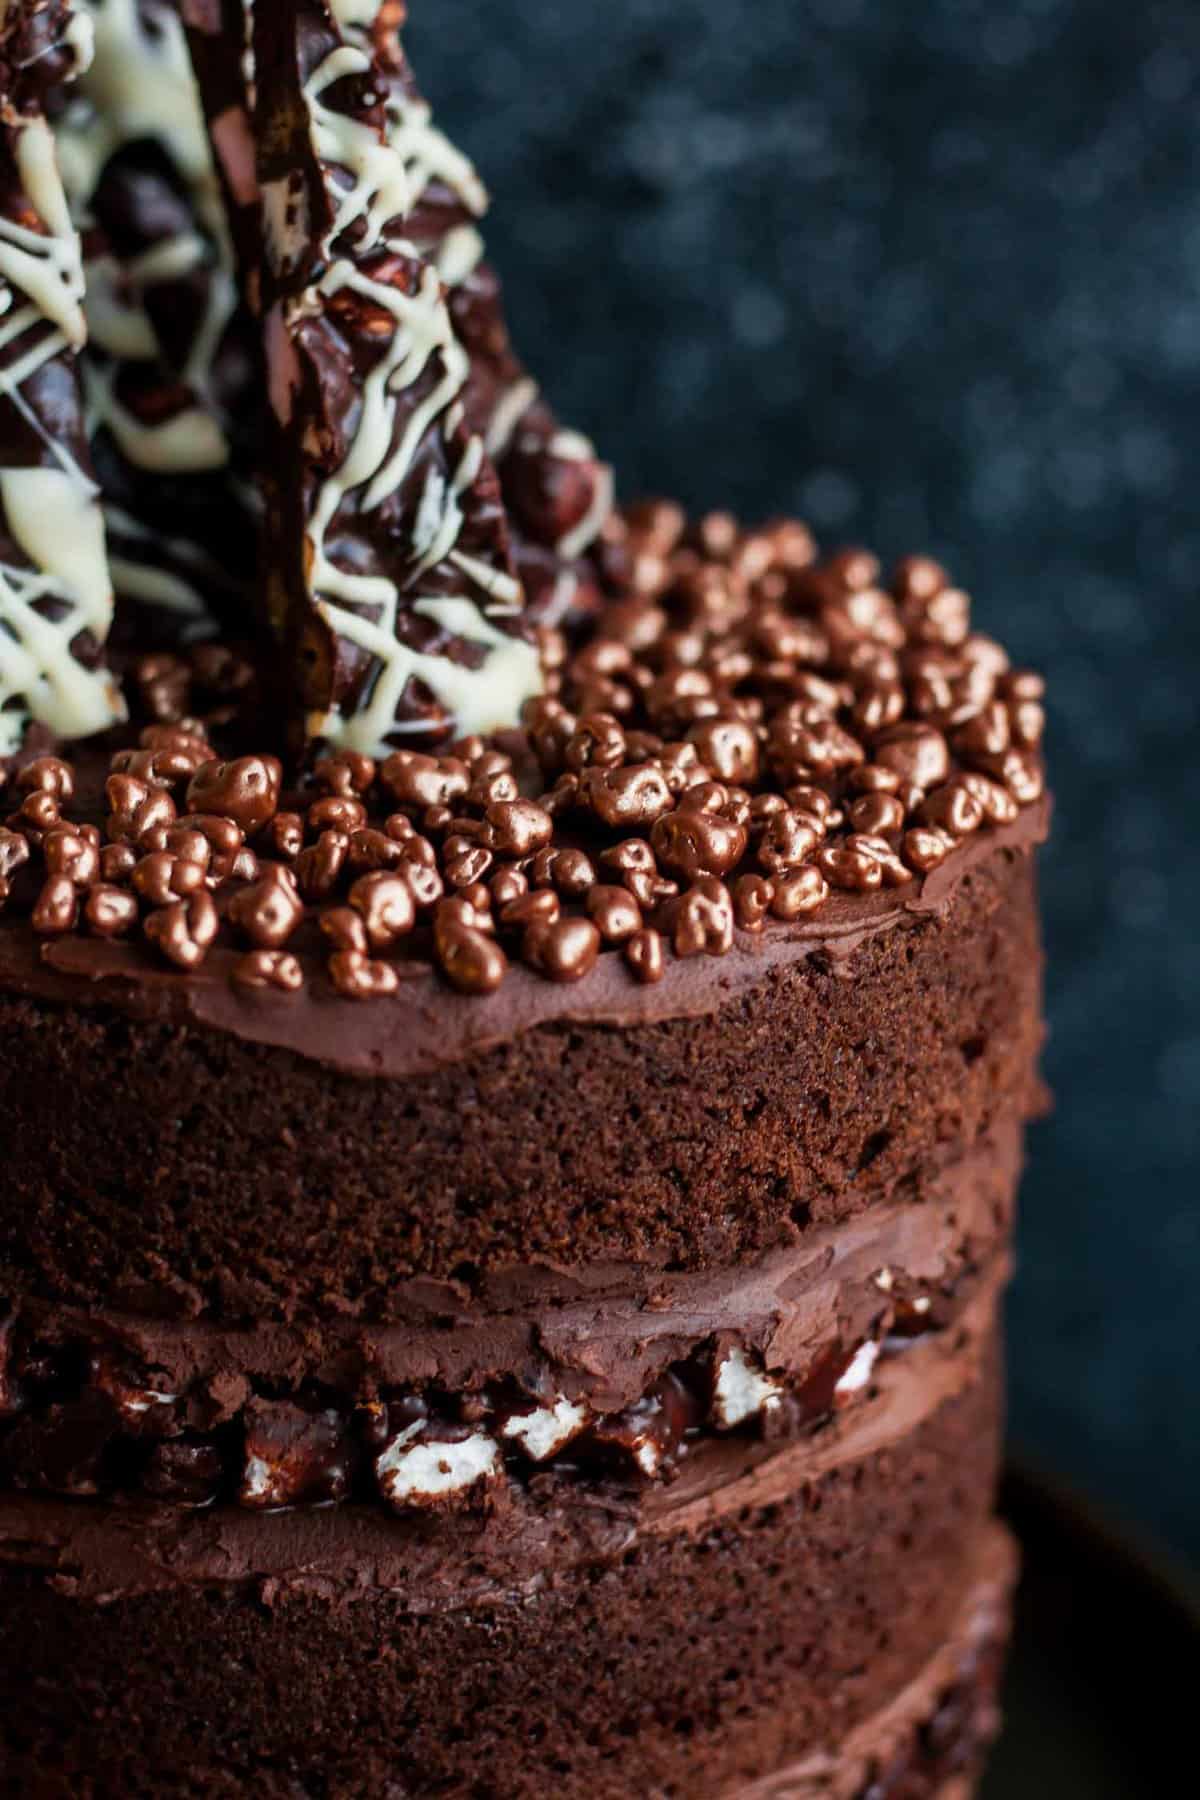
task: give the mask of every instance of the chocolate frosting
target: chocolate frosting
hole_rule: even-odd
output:
[[[547,1263],[506,1267],[482,1276],[473,1292],[457,1282],[409,1281],[397,1295],[398,1324],[378,1325],[331,1321],[296,1327],[266,1322],[249,1327],[137,1317],[109,1309],[76,1309],[26,1301],[16,1315],[41,1344],[80,1342],[120,1355],[164,1392],[204,1397],[205,1417],[229,1417],[254,1393],[300,1392],[310,1383],[357,1398],[380,1386],[470,1392],[509,1377],[535,1394],[559,1393],[607,1414],[635,1402],[665,1370],[711,1340],[734,1339],[780,1379],[803,1377],[833,1341],[854,1347],[866,1338],[901,1281],[956,1292],[977,1268],[993,1264],[1005,1234],[1021,1158],[1021,1129],[1014,1118],[958,1162],[930,1178],[924,1194],[809,1233],[805,1240],[744,1267],[688,1272],[644,1270],[631,1265],[590,1265],[568,1270]],[[886,1268],[886,1287],[875,1279]]]
[[[663,1534],[684,1530],[700,1533],[743,1508],[762,1509],[780,1502],[802,1482],[812,1482],[847,1463],[878,1454],[909,1436],[944,1404],[963,1392],[979,1377],[983,1358],[993,1341],[997,1305],[1011,1272],[1007,1257],[999,1259],[948,1337],[932,1337],[902,1357],[881,1366],[879,1379],[869,1397],[828,1430],[809,1440],[777,1446],[724,1440],[684,1464],[679,1479],[668,1490],[650,1492],[642,1511],[641,1530]]]
[[[947,912],[962,881],[991,857],[1030,853],[1047,838],[1052,804],[1045,798],[1021,811],[1015,822],[966,839],[938,869],[890,892],[835,895],[814,920],[772,924],[758,937],[739,932],[731,955],[673,961],[664,980],[652,988],[635,985],[619,953],[607,953],[580,987],[556,987],[522,967],[513,968],[500,991],[486,999],[455,994],[424,964],[404,970],[398,993],[366,1007],[339,997],[317,974],[296,994],[246,993],[228,980],[235,954],[216,949],[199,970],[187,974],[150,964],[137,949],[118,943],[71,937],[36,946],[26,921],[0,919],[0,987],[60,1004],[114,1006],[140,1019],[164,1019],[230,1033],[247,1041],[283,1048],[347,1074],[398,1079],[426,1072],[553,1022],[631,1028],[667,1019],[700,1017],[716,1012],[735,995],[799,960],[822,958],[836,969],[846,964],[861,943],[891,930],[902,932]]]
[[[573,1490],[563,1504],[555,1477],[545,1476],[526,1493],[509,1491],[491,1514],[393,1520],[364,1508],[316,1509],[257,1515],[223,1508],[200,1514],[141,1504],[102,1508],[17,1495],[0,1498],[0,1564],[41,1570],[67,1592],[95,1600],[189,1584],[257,1584],[267,1605],[285,1588],[364,1598],[381,1589],[402,1594],[414,1614],[482,1603],[521,1603],[558,1570],[617,1555],[644,1536],[703,1531],[729,1516],[772,1506],[804,1483],[888,1449],[979,1380],[994,1334],[995,1312],[1006,1269],[998,1268],[973,1299],[950,1343],[934,1337],[884,1366],[869,1398],[813,1439],[781,1446],[730,1438],[703,1444],[673,1486],[639,1495],[626,1489],[597,1489],[583,1505]]]

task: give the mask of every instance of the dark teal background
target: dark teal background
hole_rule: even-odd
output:
[[[619,464],[625,493],[671,490],[696,507],[732,504],[749,516],[796,509],[833,542],[864,538],[890,555],[918,547],[941,554],[976,597],[980,622],[1050,676],[1058,827],[1043,873],[1051,955],[1049,1072],[1059,1111],[1035,1133],[1025,1192],[1020,1281],[1011,1311],[1015,1435],[1112,1506],[1200,1559],[1200,503],[1200,8],[1191,0],[1124,6],[1104,0],[411,0],[413,60],[444,121],[477,158],[497,197],[490,233],[521,345],[561,405]]]

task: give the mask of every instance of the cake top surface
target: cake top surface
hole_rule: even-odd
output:
[[[820,557],[806,527],[788,520],[750,531],[719,512],[691,525],[669,501],[612,513],[610,473],[584,437],[561,426],[514,352],[478,227],[488,199],[470,164],[435,127],[400,45],[405,8],[391,0],[280,0],[249,15],[242,0],[50,0],[7,8],[0,33],[0,293],[10,317],[0,341],[0,966],[6,983],[169,1010],[360,1067],[395,1066],[397,1038],[461,1045],[567,1013],[618,1020],[701,1006],[774,958],[847,945],[945,897],[979,853],[1036,840],[1045,825],[1042,684],[972,625],[969,597],[929,558],[909,557],[889,574],[863,549]],[[229,566],[212,585],[201,550]]]
[[[289,784],[279,760],[256,745],[257,695],[249,663],[220,647],[134,659],[126,685],[134,723],[123,742],[74,764],[31,747],[8,764],[0,833],[0,888],[27,962],[83,988],[134,982],[145,996],[187,993],[205,1017],[286,1043],[306,998],[322,1002],[316,1040],[327,1054],[340,1032],[359,1042],[365,1067],[378,1060],[378,1043],[421,1015],[467,1043],[551,1015],[631,1017],[713,1003],[712,989],[805,946],[849,946],[909,910],[937,904],[978,855],[1045,835],[1042,683],[971,626],[970,600],[932,560],[909,557],[885,580],[875,557],[856,549],[820,559],[807,529],[787,520],[752,532],[717,514],[689,527],[678,507],[657,501],[615,519],[604,536],[610,604],[579,634],[541,630],[548,694],[527,704],[521,731],[458,740],[437,752],[329,753]]]

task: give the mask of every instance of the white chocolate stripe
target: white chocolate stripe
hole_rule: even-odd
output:
[[[109,563],[117,590],[135,601],[178,615],[182,622],[181,641],[190,642],[211,634],[212,626],[202,589],[221,584],[223,574],[201,548],[189,541],[159,534],[110,501],[104,506],[109,542]],[[183,571],[194,572],[202,587],[192,586]],[[170,567],[162,567],[154,559],[155,553],[165,558]]]
[[[410,580],[450,562],[488,604],[463,596],[416,597],[412,609],[488,653],[480,670],[414,650],[396,637],[401,591],[388,572],[365,575],[338,567],[327,554],[326,537],[347,497],[357,492],[362,513],[375,512],[402,487],[430,430],[438,426],[446,442],[461,428],[461,397],[470,374],[469,358],[454,332],[437,267],[425,262],[412,294],[366,273],[358,263],[339,256],[316,285],[266,322],[273,401],[281,418],[288,413],[295,370],[288,323],[343,291],[355,292],[395,320],[390,343],[363,383],[356,433],[342,466],[323,482],[308,526],[311,553],[307,577],[312,600],[334,637],[363,651],[379,665],[364,706],[348,717],[337,706],[309,718],[309,734],[342,746],[379,751],[396,728],[396,714],[409,681],[417,675],[464,732],[515,721],[523,701],[540,687],[540,666],[533,646],[503,634],[484,614],[490,611],[520,612],[523,591],[513,577],[457,549],[464,520],[461,498],[479,474],[485,453],[482,441],[471,437],[450,482],[436,469],[425,478],[413,536]],[[359,220],[366,226],[354,254],[365,255],[408,215],[434,168],[467,166],[436,145],[429,149],[428,113],[410,116],[404,150],[364,122],[327,108],[321,97],[338,79],[373,66],[367,51],[352,44],[337,47],[320,64],[305,88],[312,148],[319,165],[347,170],[352,186],[339,198],[325,250]],[[289,191],[263,197],[274,249],[286,268],[303,223],[292,216],[296,197]],[[397,442],[398,396],[410,392],[432,366],[441,371],[427,395],[411,408]],[[401,237],[386,236],[387,249],[420,263],[419,250]],[[371,25],[376,9],[357,8],[338,22],[357,28]]]
[[[111,619],[112,603],[102,517],[93,489],[58,468],[0,469],[0,498],[10,533],[34,567],[26,570],[0,562],[0,702],[18,696],[31,715],[66,739],[104,730],[122,717],[125,710],[108,671],[86,669],[71,653],[71,641],[86,628],[102,643]],[[5,707],[0,712],[0,753],[10,753],[20,746],[26,713]],[[48,598],[65,604],[61,619],[46,618],[37,607]]]
[[[522,419],[536,402],[539,392],[537,383],[531,378],[525,377],[515,382],[497,404],[488,431],[486,445],[489,455],[494,459],[500,458],[509,447]]]
[[[127,461],[142,471],[179,475],[225,467],[229,459],[228,427],[214,391],[214,361],[238,299],[227,222],[182,25],[172,0],[82,0],[81,20],[95,38],[93,65],[55,127],[67,194],[77,221],[89,222],[93,199],[110,158],[126,144],[147,138],[161,146],[189,196],[197,227],[156,244],[125,266],[106,253],[87,262],[85,306],[91,340],[102,356],[85,361],[89,436],[107,428]],[[195,269],[206,270],[205,305],[182,366],[170,373],[192,390],[195,402],[151,424],[137,420],[117,399],[117,368],[104,362],[158,364],[162,351],[144,296],[158,284],[182,278]],[[182,574],[177,584],[156,562],[123,556],[113,565],[123,593],[174,612],[188,583]],[[144,528],[139,536],[173,559],[182,546]]]
[[[460,286],[472,275],[482,260],[485,252],[484,239],[474,226],[464,224],[449,232],[439,246],[431,246],[429,252],[445,285],[450,289]]]
[[[424,101],[412,100],[393,88],[386,105],[389,143],[404,161],[413,197],[413,205],[420,202],[432,181],[439,180],[452,191],[467,211],[481,219],[489,207],[489,196],[473,165],[432,122],[431,108]]]
[[[29,299],[37,315],[52,323],[73,348],[79,348],[87,338],[82,307],[84,280],[78,236],[72,228],[56,166],[52,135],[44,121],[35,117],[21,124],[14,154],[23,190],[46,228],[43,234],[0,218],[0,279],[21,290]]]
[[[482,219],[488,208],[490,198],[471,161],[432,123],[432,110],[424,100],[411,98],[393,83],[386,98],[387,141],[403,162],[409,193],[407,211],[418,205],[434,179],[443,182],[472,216]],[[380,0],[329,0],[330,12],[338,26],[367,53],[371,50],[371,31],[380,13]],[[462,279],[475,267],[482,252],[482,240],[478,240],[478,251]]]
[[[6,111],[5,122],[21,187],[44,232],[0,219],[0,350],[16,352],[0,372],[0,391],[42,442],[49,464],[0,468],[0,497],[7,533],[25,564],[0,562],[0,754],[18,749],[30,715],[66,739],[103,730],[124,716],[123,703],[107,670],[84,667],[71,648],[85,631],[102,647],[112,620],[112,588],[97,490],[65,445],[54,439],[21,388],[54,358],[73,356],[86,340],[81,245],[70,217],[58,169],[53,137],[43,118]],[[88,32],[71,30],[66,40],[81,59],[89,50]],[[14,305],[18,291],[28,304]]]
[[[389,143],[404,161],[410,192],[409,207],[417,206],[434,180],[442,182],[475,219],[484,218],[490,199],[472,164],[433,123],[429,104],[406,95],[397,83],[392,85],[386,104]],[[471,278],[486,252],[482,237],[473,226],[463,225],[450,232],[440,245],[418,243],[419,250],[433,258],[443,281],[452,290]],[[499,399],[487,432],[486,451],[493,460],[501,459],[509,448],[521,422],[540,396],[537,382],[524,376]],[[612,471],[602,470],[587,514],[554,548],[567,562],[577,559],[595,541],[611,513],[615,497]],[[343,29],[360,32],[365,40],[380,11],[378,0],[331,0],[331,11]],[[561,432],[550,452],[573,460],[592,459],[596,452],[588,439],[576,432]]]
[[[74,212],[87,209],[106,164],[123,145],[147,138],[162,145],[192,196],[204,230],[217,242],[225,242],[227,234],[222,201],[184,35],[175,5],[167,0],[148,8],[155,29],[144,30],[138,0],[80,0],[94,29],[95,57],[56,129],[64,186]]]
[[[333,223],[325,241],[326,255],[339,236],[361,218],[367,229],[358,250],[366,252],[378,245],[387,222],[401,220],[411,211],[412,199],[407,170],[402,160],[369,124],[324,107],[320,97],[330,87],[347,76],[371,71],[371,58],[361,50],[345,44],[332,52],[311,76],[305,91],[310,117],[310,136],[318,160],[345,169],[355,178],[351,189],[338,203]]]
[[[86,290],[85,308],[90,344],[103,353],[123,361],[155,361],[159,353],[156,334],[143,306],[135,302],[123,280],[123,272],[115,258],[106,254],[88,260],[86,271]]]
[[[614,478],[610,468],[601,465],[596,477],[594,497],[587,513],[577,526],[560,538],[555,549],[564,560],[572,561],[581,556],[598,536],[612,510],[614,498]]]
[[[227,466],[230,446],[216,419],[204,406],[196,405],[177,410],[164,419],[146,425],[120,403],[115,391],[117,368],[112,364],[102,367],[93,363],[85,365],[85,382],[90,422],[94,431],[106,425],[127,461],[137,468],[156,473],[177,474],[198,473]]]
[[[344,30],[369,30],[377,18],[380,8],[380,0],[329,0],[330,11],[338,25]]]

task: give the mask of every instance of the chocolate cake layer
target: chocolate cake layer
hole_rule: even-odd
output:
[[[10,1126],[0,1217],[0,1292],[161,1315],[255,1319],[394,1318],[406,1280],[420,1274],[472,1288],[486,1266],[517,1260],[717,1269],[803,1239],[806,1230],[917,1194],[930,1173],[967,1153],[995,1121],[1032,1108],[1040,1023],[1040,955],[1030,849],[1045,834],[1046,808],[1033,806],[1012,826],[974,837],[900,903],[884,895],[840,896],[817,921],[678,965],[660,988],[633,988],[616,958],[577,993],[515,969],[499,994],[482,1001],[449,995],[426,973],[366,1009],[314,990],[280,997],[232,991],[219,968],[188,975],[154,968],[117,943],[76,938],[54,940],[36,958],[25,920],[0,922],[0,1088]]]
[[[579,639],[540,634],[547,693],[522,711],[524,730],[374,758],[351,751],[288,770],[263,746],[250,668],[222,649],[137,664],[128,685],[137,735],[63,761],[30,744],[1,772],[0,1098],[12,1123],[0,1203],[0,1662],[7,1768],[64,1792],[349,1795],[817,1795],[902,1800],[966,1791],[992,1723],[1003,1582],[985,1538],[1000,1430],[997,1329],[1024,1121],[1036,1103],[1041,979],[1032,852],[1046,834],[1040,683],[970,628],[969,603],[936,565],[910,558],[883,587],[874,558],[850,552],[819,562],[802,526],[751,533],[661,507],[614,522],[604,540],[634,585]]]
[[[86,1496],[139,1492],[191,1506],[229,1499],[251,1508],[358,1500],[401,1510],[437,1499],[489,1499],[499,1483],[528,1480],[538,1469],[568,1470],[587,1489],[598,1479],[666,1480],[705,1442],[733,1431],[780,1440],[809,1435],[863,1400],[879,1367],[899,1358],[950,1357],[985,1328],[1007,1267],[1006,1245],[1020,1156],[1020,1125],[1012,1120],[973,1155],[933,1180],[919,1203],[896,1205],[808,1234],[803,1243],[740,1269],[703,1274],[517,1267],[497,1275],[472,1297],[449,1285],[413,1283],[397,1298],[405,1323],[243,1327],[20,1303],[0,1325],[0,1485]]]
[[[973,1620],[996,1603],[995,1551],[984,1537],[994,1478],[999,1389],[994,1336],[974,1354],[944,1361],[926,1384],[885,1375],[878,1399],[814,1445],[722,1448],[720,1474],[697,1463],[666,1491],[563,1508],[552,1481],[486,1518],[391,1522],[354,1508],[258,1516],[10,1498],[0,1501],[0,1674],[6,1790],[111,1794],[269,1794],[729,1795],[785,1766],[818,1767],[849,1740],[859,1767],[893,1760],[918,1720],[906,1699],[927,1673],[931,1720],[986,1635]]]
[[[836,1750],[808,1756],[764,1779],[728,1791],[728,1800],[933,1800],[969,1800],[982,1759],[998,1728],[997,1692],[1003,1652],[1008,1634],[1011,1590],[1015,1573],[1013,1546],[999,1528],[987,1534],[960,1615],[939,1650],[889,1705],[854,1729]]]
[[[819,551],[799,521],[752,529],[658,501],[610,515],[610,478],[582,437],[561,429],[513,354],[478,230],[483,189],[433,123],[400,50],[400,0],[89,0],[21,0],[0,28],[0,136],[10,152],[0,269],[33,303],[8,328],[4,386],[24,393],[2,442],[0,626],[20,645],[61,626],[56,652],[0,705],[0,1794],[640,1800],[963,1800],[992,1725],[1011,1556],[990,1522],[1001,1421],[999,1321],[1024,1123],[1037,1102],[1041,972],[1032,852],[1046,834],[1043,683],[973,625],[970,599],[936,562]],[[74,371],[88,313],[87,410],[113,553],[104,563],[98,495],[68,480],[86,449],[81,409],[33,403]],[[45,43],[90,75],[56,120],[82,245],[58,189],[41,96]],[[76,631],[58,559],[78,560],[82,500],[91,520],[88,631]],[[124,695],[96,671],[113,574],[128,629],[114,653]],[[103,708],[52,704],[84,675],[103,683]],[[197,642],[219,614],[257,649]],[[63,531],[43,529],[48,474]]]

